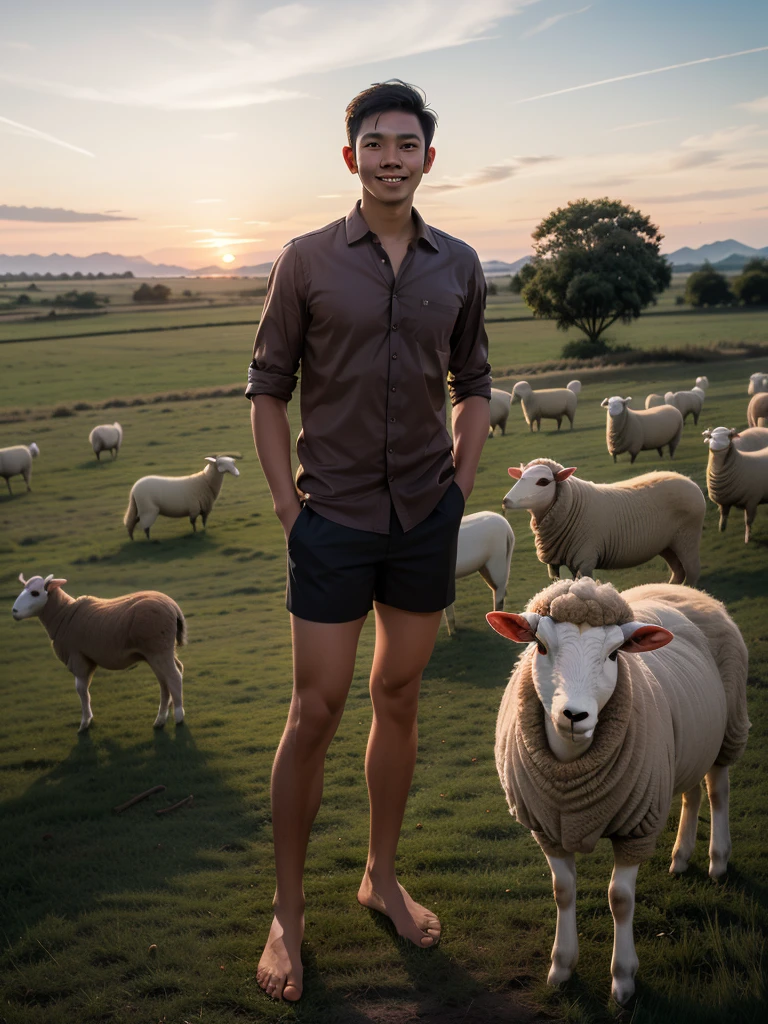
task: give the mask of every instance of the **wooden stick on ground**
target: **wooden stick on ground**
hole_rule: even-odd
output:
[[[158,785],[132,798],[123,804],[113,808],[113,813],[120,814],[132,806],[155,794],[163,791],[166,789],[165,785]]]
[[[186,798],[168,807],[156,810],[156,815],[161,815],[166,814],[187,805],[191,806],[193,803],[193,795],[191,795]]]

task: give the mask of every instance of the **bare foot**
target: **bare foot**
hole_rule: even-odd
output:
[[[276,910],[267,942],[257,969],[256,976],[259,985],[269,996],[276,1000],[284,999],[293,1002],[301,998],[303,982],[303,967],[301,962],[300,949],[304,931],[304,917],[302,912],[294,915]]]
[[[378,882],[375,887],[369,873],[366,871],[357,896],[358,900],[362,905],[376,910],[389,917],[400,936],[406,938],[421,948],[427,948],[433,945],[440,939],[441,925],[436,915],[413,900],[405,889],[394,879],[389,883]]]

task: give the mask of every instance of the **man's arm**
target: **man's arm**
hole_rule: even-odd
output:
[[[301,508],[297,491],[293,479],[291,464],[291,435],[285,402],[270,395],[263,394],[252,397],[251,421],[256,450],[272,496],[274,509],[284,529],[287,539]]]
[[[483,448],[489,432],[489,402],[485,397],[469,396],[453,407],[452,414],[453,442],[455,470],[455,480],[467,500],[473,489],[477,469]]]

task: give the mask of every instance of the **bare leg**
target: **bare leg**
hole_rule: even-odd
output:
[[[413,613],[376,603],[375,607],[376,621],[376,642],[370,685],[373,708],[373,719],[366,756],[366,773],[370,804],[370,836],[368,862],[358,894],[359,903],[388,915],[399,934],[421,947],[432,946],[440,937],[440,922],[432,912],[414,902],[397,880],[395,872],[395,857],[404,811],[416,761],[418,696],[422,673],[430,658],[442,613]]]
[[[78,732],[82,733],[88,730],[93,718],[90,700],[89,688],[91,676],[85,675],[76,675],[75,680],[76,690],[81,701],[82,714],[81,721]]]
[[[731,843],[729,827],[729,782],[728,767],[714,765],[706,775],[706,781],[711,810],[711,830],[709,852],[710,859],[709,874],[711,878],[716,879],[720,877],[726,872],[731,851]]]
[[[545,854],[552,873],[553,888],[557,909],[556,933],[551,955],[551,966],[546,983],[551,986],[557,986],[570,978],[578,960],[578,937],[575,907],[576,893],[576,870],[575,857],[571,854],[564,857],[556,857]]]
[[[701,784],[683,794],[680,821],[669,872],[674,875],[684,872],[687,868],[695,846],[699,807],[701,802]]]
[[[294,1001],[301,997],[303,978],[300,950],[304,927],[303,871],[310,831],[321,802],[325,754],[340,721],[353,673],[358,640],[365,617],[342,624],[314,623],[291,616],[293,647],[294,690],[287,722],[273,765],[271,793],[272,817],[277,883],[274,901],[274,919],[257,971],[257,983],[273,998]]]
[[[616,860],[609,890],[609,901],[614,921],[614,943],[611,967],[612,981],[612,994],[617,1003],[624,1005],[635,992],[634,978],[638,965],[633,936],[633,919],[635,903],[635,888],[639,864],[627,864]]]

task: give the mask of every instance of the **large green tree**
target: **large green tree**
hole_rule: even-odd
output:
[[[734,299],[728,280],[724,274],[714,269],[707,260],[701,268],[690,275],[686,283],[685,300],[695,307],[709,307],[732,303]]]
[[[733,291],[738,299],[748,305],[768,305],[768,259],[758,258],[753,258],[746,263],[741,273],[733,282]]]
[[[535,256],[512,281],[536,317],[555,319],[558,329],[578,328],[588,337],[590,355],[609,350],[601,336],[616,322],[631,323],[671,282],[671,267],[659,251],[663,236],[644,214],[619,201],[604,198],[596,200],[580,199],[550,213],[533,234]]]

